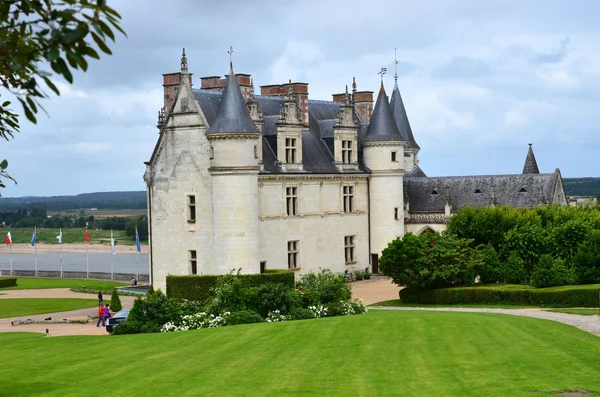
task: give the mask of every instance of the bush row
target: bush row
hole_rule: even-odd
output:
[[[547,307],[599,307],[600,284],[579,286],[566,286],[536,289],[530,286],[514,285],[500,285],[495,286],[491,285],[468,287],[457,287],[420,291],[405,289],[400,290],[400,298],[403,303],[434,304],[450,305],[475,303],[490,304],[504,304],[529,305]]]
[[[0,278],[0,288],[17,286],[17,279],[15,278]]]
[[[212,296],[211,290],[215,287],[220,276],[216,275],[182,276],[168,275],[166,282],[166,293],[168,297],[178,299],[184,299],[204,303],[208,301]],[[268,283],[280,284],[289,289],[293,289],[295,283],[294,272],[286,270],[268,270],[262,274],[242,274],[238,275],[243,287],[256,287]]]

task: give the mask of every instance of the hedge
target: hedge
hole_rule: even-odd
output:
[[[17,278],[0,278],[0,288],[17,286]]]
[[[412,291],[408,289],[402,289],[399,294],[402,303],[433,304],[439,304],[446,305],[477,303],[488,304],[504,304],[529,305],[547,307],[598,307],[600,303],[600,284],[573,286],[563,286],[537,289],[527,285],[516,285],[490,284],[481,286],[465,287],[455,287],[421,291]]]
[[[175,275],[169,275],[166,279],[167,296],[171,298],[192,300],[204,303],[211,297],[211,289],[215,284],[220,275],[177,276]],[[295,285],[295,275],[293,271],[283,270],[267,270],[262,274],[240,274],[239,276],[246,287],[257,287],[266,283],[280,283],[292,290]]]

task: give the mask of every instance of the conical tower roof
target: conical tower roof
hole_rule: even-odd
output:
[[[398,130],[398,127],[394,119],[390,108],[385,90],[382,82],[381,88],[379,93],[368,129],[363,142],[394,141],[405,141]]]
[[[229,133],[259,133],[258,129],[252,120],[248,112],[239,86],[231,65],[230,70],[223,93],[216,117],[206,134]]]
[[[524,166],[523,170],[523,174],[540,174],[539,169],[532,149],[532,145],[530,142],[529,147],[529,148]]]
[[[390,108],[399,131],[403,139],[407,141],[406,147],[411,148],[420,149],[414,137],[401,96],[397,83],[395,83],[390,103]]]

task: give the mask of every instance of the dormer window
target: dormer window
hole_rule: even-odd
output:
[[[350,164],[352,161],[352,141],[350,140],[343,140],[342,143],[342,163],[345,164]]]
[[[291,164],[295,164],[297,161],[297,154],[296,156],[297,149],[296,142],[296,138],[286,138],[285,141],[285,149],[286,163]]]
[[[483,192],[479,189],[475,189],[474,193],[479,194],[480,194]]]
[[[436,189],[435,187],[431,193],[431,195],[438,195],[437,187]]]
[[[528,191],[524,188],[521,188],[519,192],[521,193],[525,193]]]

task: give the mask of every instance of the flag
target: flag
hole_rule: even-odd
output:
[[[12,238],[11,231],[9,230],[6,237],[6,244],[8,245],[12,244]]]
[[[113,232],[111,228],[111,250],[113,255],[115,255],[114,244]]]
[[[36,242],[36,228],[34,228],[34,230],[31,241],[31,245],[34,246],[35,246]]]
[[[138,231],[136,226],[135,230],[136,244],[137,251],[138,253],[141,252],[141,249],[139,236]]]
[[[89,235],[87,230],[85,230],[84,235],[85,241],[89,243],[90,241]]]
[[[62,244],[62,229],[59,229],[59,235],[55,237],[58,239],[58,243],[61,244]]]

